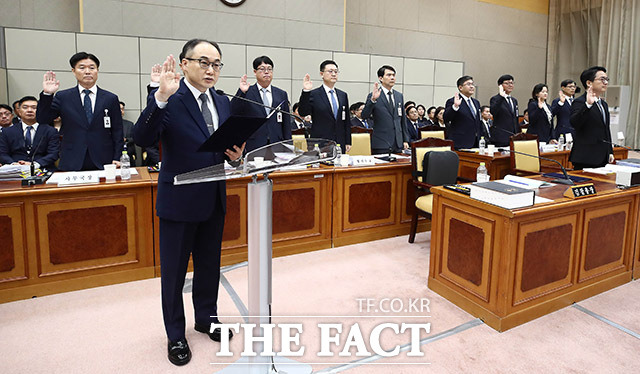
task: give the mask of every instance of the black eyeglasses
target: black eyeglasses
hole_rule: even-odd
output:
[[[221,70],[224,65],[223,63],[219,62],[209,62],[208,60],[200,58],[201,59],[185,58],[187,57],[184,58],[190,61],[198,61],[200,66],[202,69],[207,70],[210,66],[214,71],[218,72],[221,71]]]

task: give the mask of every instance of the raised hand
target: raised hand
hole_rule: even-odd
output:
[[[154,64],[151,70],[151,77],[150,75],[151,82],[158,83],[159,83],[160,79],[161,72],[162,70],[162,66],[159,64]]]
[[[460,93],[458,92],[456,92],[454,96],[454,103],[453,103],[455,108],[459,108],[462,102],[462,98],[460,97]]]
[[[507,95],[505,91],[503,86],[501,85],[497,86],[499,87],[499,95],[500,95],[504,97],[508,96]]]
[[[161,70],[159,83],[160,85],[158,90],[156,91],[155,96],[156,99],[161,102],[167,102],[170,96],[174,94],[178,90],[180,83],[180,73],[176,71],[176,62],[173,55],[169,55],[163,64]]]
[[[562,90],[560,90],[559,93],[559,101],[563,103],[564,103],[566,99],[566,95],[564,94]]]
[[[373,88],[371,100],[374,101],[376,101],[380,96],[380,92],[381,92],[378,81],[374,83],[374,88]]]
[[[247,76],[246,74],[242,76],[240,80],[239,87],[242,92],[245,93],[247,92],[250,86],[248,82],[247,81]]]
[[[313,85],[309,74],[308,73],[304,76],[303,83],[303,89],[306,91],[308,91],[312,89],[313,87]]]
[[[591,105],[592,105],[598,100],[598,96],[594,93],[592,88],[590,85],[587,89],[586,102],[586,104]]]
[[[47,94],[54,94],[59,88],[60,83],[59,80],[56,80],[56,76],[54,72],[52,71],[48,71],[44,74],[43,81],[43,92]]]

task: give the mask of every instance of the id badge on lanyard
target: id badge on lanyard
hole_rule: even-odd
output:
[[[104,124],[104,128],[109,129],[111,128],[111,120],[108,114],[108,109],[105,109],[104,112],[105,113],[104,116],[103,120]]]

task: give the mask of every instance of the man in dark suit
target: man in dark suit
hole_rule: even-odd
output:
[[[410,106],[407,110],[407,119],[406,121],[407,131],[409,135],[409,142],[417,141],[421,139],[419,128],[421,125],[418,120],[419,120],[418,109],[414,106]]]
[[[351,112],[353,113],[353,117],[351,119],[351,126],[361,127],[366,128],[371,128],[372,121],[362,118],[362,112],[364,108],[365,104],[364,102],[357,102],[352,104],[350,108]]]
[[[556,126],[554,130],[552,138],[554,139],[558,139],[560,134],[564,134],[571,133],[573,138],[575,135],[575,131],[570,122],[570,115],[576,89],[576,83],[570,79],[566,79],[561,82],[561,90],[559,93],[559,97],[553,100],[551,107],[551,112],[556,114]]]
[[[5,104],[0,104],[0,133],[6,128],[7,128],[13,125],[13,111],[11,107]]]
[[[320,74],[324,83],[319,87],[313,90],[313,85],[309,74],[306,74],[303,81],[303,89],[299,101],[299,113],[303,116],[311,115],[313,122],[310,133],[311,138],[322,138],[332,140],[341,145],[342,153],[348,152],[351,146],[351,132],[348,96],[345,92],[335,88],[339,72],[337,62],[330,60],[324,60],[320,66]]]
[[[305,135],[308,137],[310,129],[312,125],[310,121],[311,117],[310,115],[304,117],[301,117],[298,111],[299,105],[298,101],[292,105],[292,112],[293,116],[291,116],[291,130],[304,129]]]
[[[480,135],[485,138],[486,144],[489,144],[491,140],[491,128],[493,125],[493,121],[491,117],[490,107],[488,106],[484,105],[480,107],[481,118]]]
[[[479,110],[480,106],[479,101],[472,97],[475,92],[475,85],[471,76],[466,75],[459,78],[457,82],[458,91],[453,98],[448,99],[445,105],[444,119],[445,123],[450,123],[448,131],[448,138],[454,141],[454,149],[474,148],[478,143],[480,131],[480,115]]]
[[[570,122],[575,130],[574,144],[569,158],[575,169],[580,170],[586,167],[600,167],[615,161],[613,152],[610,128],[610,118],[607,104],[602,98],[607,89],[609,81],[604,67],[598,66],[593,66],[581,73],[580,80],[586,91],[583,95],[577,98],[571,106]]]
[[[183,365],[189,362],[191,354],[185,335],[185,320],[182,291],[190,255],[193,256],[194,270],[192,298],[195,312],[195,330],[207,334],[213,341],[221,341],[220,327],[210,332],[211,323],[219,323],[217,316],[217,300],[220,272],[220,255],[226,205],[226,189],[224,181],[220,181],[176,186],[173,182],[176,175],[206,167],[222,164],[226,158],[234,162],[240,158],[244,149],[236,147],[224,153],[196,152],[209,137],[231,114],[229,100],[224,96],[217,94],[213,88],[218,79],[222,66],[220,49],[216,43],[199,39],[192,39],[185,44],[180,55],[180,62],[185,78],[181,80],[175,68],[175,60],[171,54],[163,64],[158,88],[149,98],[147,105],[134,127],[135,142],[143,147],[155,145],[160,138],[162,142],[163,161],[159,176],[156,209],[159,218],[162,301],[164,322],[168,340],[168,358],[174,365]]]
[[[103,165],[112,163],[118,165],[122,152],[124,141],[121,116],[118,97],[113,93],[99,88],[96,84],[100,62],[96,56],[83,52],[78,52],[70,58],[70,65],[78,83],[77,86],[58,92],[59,84],[54,72],[50,71],[44,74],[43,86],[37,112],[37,119],[39,123],[51,123],[59,115],[62,119],[62,127],[60,133],[63,137],[62,141],[59,168],[63,170],[92,170],[103,169]]]
[[[235,96],[243,97],[256,102],[260,102],[267,106],[276,108],[279,104],[283,112],[289,112],[288,96],[285,91],[272,85],[274,63],[268,56],[261,56],[254,59],[253,68],[257,83],[253,85],[248,84],[246,74],[241,77],[239,88]],[[272,114],[266,122],[253,134],[249,138],[246,143],[246,151],[248,152],[266,145],[284,140],[291,139],[290,116],[282,112],[277,112]],[[231,101],[232,114],[265,118],[272,110],[234,97]]]
[[[130,158],[130,166],[142,166],[142,160],[138,160],[137,158],[134,139],[133,138],[133,128],[134,124],[131,121],[124,119],[125,111],[125,103],[119,100],[119,104],[122,118],[123,127],[124,143],[126,146],[127,152]]]
[[[38,103],[36,98],[32,96],[25,96],[19,102],[19,106],[21,113],[21,122],[17,125],[6,128],[0,135],[0,163],[4,164],[17,163],[23,165],[30,165],[32,160],[36,169],[40,169],[55,170],[54,162],[59,159],[59,135],[57,131],[54,127],[36,122],[36,112]]]
[[[362,114],[362,118],[373,118],[374,121],[372,139],[372,153],[377,154],[388,153],[389,151],[398,152],[409,148],[409,135],[406,129],[404,111],[404,100],[402,94],[393,89],[396,73],[394,68],[388,65],[384,65],[378,69],[377,74],[379,81],[374,84],[374,89],[368,96]]]
[[[514,77],[508,74],[501,76],[498,80],[499,93],[490,99],[490,110],[493,116],[493,120],[494,124],[492,130],[491,138],[494,144],[499,147],[509,146],[509,137],[520,132],[520,127],[518,123],[518,103],[516,99],[510,95],[514,87]]]

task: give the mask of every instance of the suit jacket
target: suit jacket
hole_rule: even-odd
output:
[[[493,126],[493,120],[490,119],[486,122],[488,122],[488,130],[485,126],[481,118],[480,123],[480,136],[485,138],[485,143],[488,144],[491,142],[491,129]],[[479,142],[479,137],[478,140]]]
[[[572,133],[572,137],[575,137],[575,131],[570,122],[571,110],[572,105],[567,98],[562,106],[559,103],[561,99],[557,98],[552,101],[551,110],[552,112],[556,113],[556,126],[553,133],[553,138],[558,139],[560,134]]]
[[[246,143],[245,149],[248,152],[266,145],[284,140],[291,139],[290,115],[283,113],[280,115],[274,113],[255,133],[250,136]],[[254,117],[265,118],[267,115],[264,107],[240,99],[234,98],[231,101],[231,110],[232,114]],[[272,101],[272,107],[276,107],[281,103],[283,103],[280,108],[285,112],[289,112],[288,96],[286,92],[272,85],[271,87]],[[261,93],[258,88],[258,83],[250,86],[247,92],[243,93],[239,88],[235,96],[243,97],[256,102],[262,103]]]
[[[403,94],[393,89],[393,97],[395,108],[391,108],[387,97],[381,89],[381,93],[375,103],[371,101],[372,93],[369,93],[362,114],[362,118],[373,118],[374,122],[373,126],[372,145],[372,149],[388,149],[391,147],[393,151],[399,151],[403,149],[403,142],[409,142],[410,138],[405,123]]]
[[[575,99],[571,108],[571,113],[570,122],[575,130],[574,142],[569,159],[573,163],[578,163],[595,167],[605,166],[608,162],[608,155],[613,153],[613,149],[611,144],[610,119],[607,103],[601,99],[606,119],[604,121],[600,110],[595,102],[589,109],[586,105],[586,93]]]
[[[29,153],[25,145],[25,140],[21,122],[20,124],[5,128],[0,135],[0,164],[8,164],[19,161],[31,161],[33,156],[35,161],[43,168],[50,170],[55,170],[54,162],[59,158],[60,145],[58,132],[54,127],[44,124],[39,124],[37,130],[33,136],[32,143],[32,149],[33,155]]]
[[[337,118],[334,118],[333,111],[325,90],[323,85],[310,91],[302,91],[299,101],[299,106],[298,111],[301,116],[311,115],[313,122],[310,133],[311,138],[320,138],[333,140],[340,144],[343,154],[345,151],[345,145],[351,145],[351,132],[348,97],[345,92],[335,88],[339,110]]]
[[[407,130],[410,139],[408,140],[411,142],[416,141],[421,139],[420,131],[417,129],[423,125],[419,122],[417,120],[415,125],[409,120],[406,121]]]
[[[528,110],[530,123],[527,132],[529,134],[534,134],[538,135],[538,141],[548,143],[553,137],[553,122],[550,121],[545,110],[538,107],[538,102],[531,100],[528,104]],[[552,116],[555,114],[553,108],[549,107]]]
[[[494,125],[492,129],[491,139],[494,144],[500,147],[507,146],[509,145],[509,137],[515,134],[521,132],[518,122],[518,101],[513,97],[511,97],[514,105],[514,110],[512,111],[511,107],[505,97],[498,94],[490,98],[490,110],[493,116]]]
[[[478,144],[479,134],[481,132],[480,115],[479,109],[480,105],[478,100],[472,97],[471,99],[475,108],[475,118],[473,115],[470,108],[461,94],[462,102],[457,111],[453,110],[454,97],[448,99],[445,105],[444,118],[445,123],[450,123],[448,127],[448,138],[454,141],[454,149],[471,148]]]
[[[150,95],[147,105],[134,126],[134,138],[136,143],[144,147],[150,147],[162,140],[162,167],[158,177],[158,189],[156,205],[157,215],[164,219],[183,222],[199,222],[210,218],[217,204],[222,204],[222,209],[226,212],[226,186],[224,181],[219,181],[175,186],[173,183],[175,175],[223,163],[225,158],[223,153],[197,152],[197,150],[210,136],[199,105],[183,79],[177,92],[170,97],[165,108],[161,109],[157,106],[154,95]],[[224,96],[217,94],[214,89],[209,89],[221,124],[230,116],[231,110],[229,100]]]
[[[366,119],[366,126],[364,125],[363,120],[365,120],[365,119],[361,120],[356,117],[352,117],[350,123],[351,121],[351,126],[353,126],[365,128],[372,128],[372,123],[374,122],[370,119]]]
[[[38,123],[52,123],[59,115],[63,121],[60,133],[62,137],[59,168],[63,170],[81,170],[87,152],[95,165],[101,168],[105,164],[111,164],[113,160],[119,160],[122,154],[124,141],[122,120],[118,97],[114,94],[101,88],[97,89],[93,118],[90,124],[87,119],[77,86],[60,91],[53,95],[47,95],[41,92],[36,114]],[[111,128],[105,128],[104,123],[105,109],[111,120]]]

